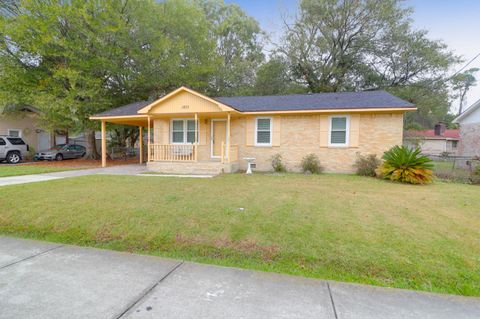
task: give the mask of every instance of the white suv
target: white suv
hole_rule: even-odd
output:
[[[24,142],[22,138],[18,137],[4,136],[0,136],[0,162],[5,160],[11,164],[17,164],[27,155],[29,150],[29,146]]]

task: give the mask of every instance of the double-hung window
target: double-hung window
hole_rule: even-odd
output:
[[[8,129],[8,135],[12,137],[22,137],[21,134],[21,130],[19,129]]]
[[[348,142],[349,132],[348,128],[349,124],[349,116],[331,116],[330,119],[329,146],[348,146]]]
[[[171,140],[172,144],[191,144],[195,143],[195,139],[196,133],[196,125],[194,119],[176,119],[171,121]]]
[[[272,118],[266,117],[262,117],[260,118],[256,118],[255,143],[255,145],[260,146],[271,146],[272,144]]]

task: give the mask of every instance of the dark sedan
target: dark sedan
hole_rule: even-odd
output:
[[[59,144],[46,151],[41,151],[35,154],[35,160],[55,160],[60,161],[64,159],[71,159],[80,158],[84,156],[86,152],[86,148],[84,146],[71,144]]]

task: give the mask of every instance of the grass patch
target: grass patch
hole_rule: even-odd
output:
[[[471,183],[471,172],[467,169],[463,167],[459,167],[458,165],[455,165],[453,161],[433,161],[434,166],[433,170],[436,177],[444,181],[448,181],[460,183]]]
[[[454,168],[454,161],[433,161],[434,168],[435,170],[452,171]]]
[[[17,176],[24,175],[49,173],[63,171],[71,170],[74,168],[62,167],[58,167],[30,165],[0,165],[0,177]]]
[[[194,261],[328,279],[463,295],[480,296],[480,249],[478,231],[480,227],[480,188],[476,186],[440,182],[427,186],[404,185],[371,178],[348,175],[311,175],[228,174],[207,179],[97,175],[4,187],[0,199],[0,232],[24,237],[185,259]]]

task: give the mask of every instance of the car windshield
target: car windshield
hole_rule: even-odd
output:
[[[64,148],[66,144],[58,144],[60,145],[55,145],[55,146],[50,149],[52,150],[60,150]]]

